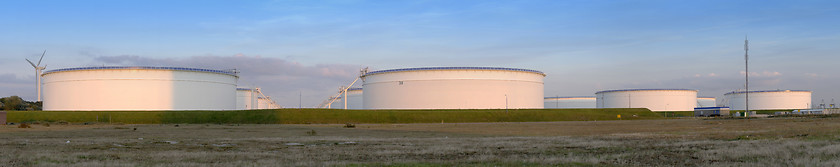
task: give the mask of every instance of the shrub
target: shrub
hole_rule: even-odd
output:
[[[30,128],[32,127],[28,124],[26,123],[22,123],[18,125],[18,128]]]

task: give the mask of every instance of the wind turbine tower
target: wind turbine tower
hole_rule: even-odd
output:
[[[40,64],[45,54],[46,50],[42,53],[42,54],[37,63],[37,64],[27,59],[26,60],[35,68],[36,74],[36,83],[37,97],[37,101],[42,101],[41,96],[41,75],[42,71],[46,68],[46,65],[42,67]]]

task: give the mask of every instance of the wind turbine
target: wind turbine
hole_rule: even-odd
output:
[[[31,61],[27,59],[26,60],[35,68],[36,74],[36,83],[37,97],[37,101],[42,101],[41,98],[41,77],[42,69],[43,71],[46,67],[46,65],[42,67],[41,68],[40,64],[45,54],[46,50],[42,53],[42,55],[39,59],[38,63],[36,64]]]

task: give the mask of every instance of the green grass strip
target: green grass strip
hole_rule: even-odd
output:
[[[371,123],[434,123],[495,122],[536,122],[559,121],[621,120],[652,119],[664,119],[663,115],[652,112],[646,109],[510,109],[442,110],[351,110],[329,109],[275,109],[271,110],[217,111],[12,111],[7,113],[8,122],[31,122],[38,121],[57,122],[61,121],[78,123],[87,122],[141,124],[184,123],[202,124],[206,123],[227,124],[231,123],[252,124],[310,124]]]

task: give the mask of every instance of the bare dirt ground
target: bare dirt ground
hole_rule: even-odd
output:
[[[547,165],[576,166],[840,166],[840,118],[775,118],[771,119],[693,119],[516,123],[398,124],[359,124],[354,128],[345,128],[341,125],[80,125],[36,125],[25,129],[10,125],[0,125],[0,166],[348,166],[543,166]]]

